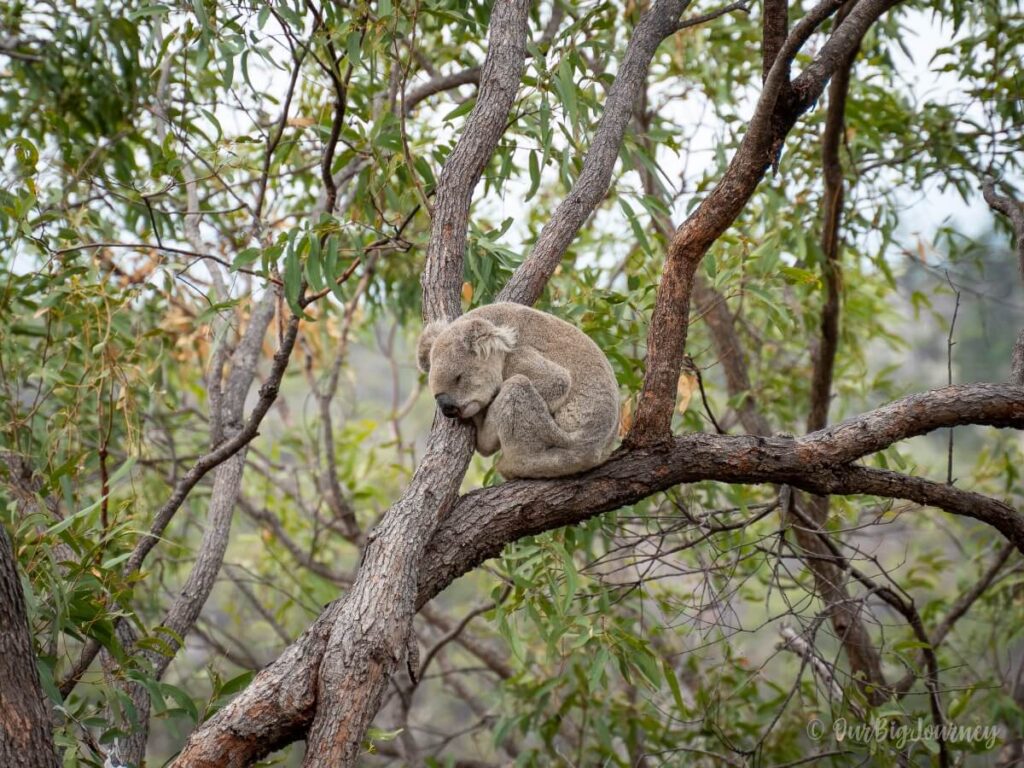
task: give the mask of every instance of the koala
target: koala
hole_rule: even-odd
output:
[[[429,387],[443,416],[473,421],[476,427],[476,450],[486,457],[502,451],[496,467],[504,479],[560,477],[584,471],[606,461],[617,434],[619,409],[618,386],[610,364],[600,348],[578,328],[550,314],[516,303],[498,303],[477,308],[451,322],[436,322],[426,325],[418,342],[418,367],[428,374]]]

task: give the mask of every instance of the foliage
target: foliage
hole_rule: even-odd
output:
[[[431,198],[442,168],[475,102],[472,82],[406,103],[424,82],[483,62],[488,6],[450,0],[333,2],[98,2],[5,4],[0,120],[4,182],[0,191],[1,514],[15,541],[45,691],[62,718],[57,738],[65,765],[100,765],[143,725],[125,682],[139,682],[152,696],[151,765],[172,755],[192,726],[218,710],[350,583],[365,536],[410,478],[432,415],[412,363]],[[530,537],[449,590],[417,628],[429,649],[489,594],[467,642],[446,642],[416,699],[388,701],[372,748],[386,757],[411,733],[436,765],[462,753],[528,765],[721,764],[721,754],[769,765],[799,760],[815,748],[807,723],[853,717],[869,707],[855,681],[839,677],[847,698],[837,700],[799,657],[775,646],[783,621],[811,631],[821,656],[842,673],[840,642],[822,616],[809,571],[781,529],[779,489],[701,483],[674,490],[578,526]],[[1001,293],[1006,312],[986,311],[988,294],[1013,280],[1003,238],[962,217],[920,225],[924,200],[952,189],[973,216],[986,173],[1017,181],[1022,169],[1024,23],[1017,1],[909,3],[872,31],[853,70],[842,159],[848,188],[843,225],[842,323],[832,416],[837,419],[906,392],[944,383],[953,284],[969,319],[953,333],[1010,339],[1024,318],[1020,288]],[[626,137],[611,192],[571,248],[539,304],[578,325],[606,350],[622,388],[625,419],[643,382],[645,339],[666,244],[658,220],[681,221],[722,173],[742,137],[761,79],[756,8],[682,31],[663,43],[654,60],[643,111]],[[575,181],[642,3],[537,7],[531,19],[532,46],[513,117],[477,193],[466,252],[465,308],[491,301]],[[823,298],[821,104],[808,113],[786,143],[778,168],[701,266],[701,277],[726,298],[750,367],[751,397],[778,432],[803,433]],[[161,623],[202,548],[211,490],[199,483],[138,573],[124,567],[175,483],[210,446],[211,388],[265,292],[281,286],[280,310],[261,352],[258,377],[267,377],[288,309],[304,319],[279,399],[250,448],[230,542],[216,587],[187,642]],[[907,590],[929,627],[989,565],[993,534],[977,524],[900,504],[834,498],[829,527],[852,541],[858,566]],[[938,651],[949,718],[958,722],[1024,728],[1024,711],[1007,690],[1004,649],[1020,642],[1021,572],[1018,556]],[[679,431],[740,430],[708,327],[697,312],[688,347],[695,368],[680,383]],[[960,484],[1021,506],[1020,437],[958,429],[953,464]],[[921,664],[912,629],[871,601],[865,612],[892,679]],[[946,472],[945,435],[889,449],[872,461],[939,477]],[[966,341],[953,349],[953,380],[973,380],[976,367],[1005,365],[984,344]],[[825,765],[895,759],[891,742],[845,743]],[[880,713],[897,721],[930,717],[921,681]],[[104,652],[65,700],[58,689],[90,639]],[[488,461],[477,458],[464,486],[496,482]],[[427,727],[459,735],[432,754]],[[542,33],[553,10],[565,18],[549,36]],[[166,676],[153,665],[160,655],[175,658]],[[346,508],[354,509],[357,536],[343,526]]]

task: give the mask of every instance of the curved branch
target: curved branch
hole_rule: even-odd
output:
[[[864,455],[862,437],[881,447],[924,432],[916,421],[902,420],[904,432],[886,431],[892,441],[883,446],[875,438],[877,431],[886,427],[875,418],[881,411],[895,417],[901,407],[918,414],[928,397],[946,417],[932,420],[921,413],[921,423],[931,423],[931,429],[972,423],[971,418],[946,411],[942,405],[970,395],[970,391],[1002,390],[1016,397],[1007,402],[995,399],[985,414],[978,414],[981,423],[995,424],[1014,413],[1013,426],[1024,429],[1024,388],[1007,385],[960,385],[904,399],[841,424],[843,430],[826,430],[801,438],[697,434],[678,437],[668,443],[620,451],[605,464],[581,476],[553,481],[518,481],[465,494],[442,523],[426,550],[418,600],[421,605],[460,575],[499,553],[510,541],[563,526],[576,524],[603,512],[622,507],[679,484],[710,480],[731,483],[783,483],[815,494],[848,495],[863,494],[905,499],[984,522],[999,531],[1024,554],[1024,516],[998,500],[943,484],[884,470],[838,463],[828,464],[828,456]]]
[[[817,100],[831,76],[858,46],[866,30],[886,11],[900,0],[864,0],[853,8],[802,74],[790,86],[789,71],[793,59],[810,36],[841,4],[841,0],[823,0],[796,24],[775,58],[749,126],[722,179],[679,228],[669,244],[648,336],[645,378],[634,424],[626,440],[632,446],[669,439],[677,385],[688,334],[688,319],[693,282],[698,265],[713,243],[729,228],[749,201],[768,168],[777,161],[783,142],[801,114]]]
[[[806,469],[819,465],[839,466],[879,451],[897,442],[942,428],[966,424],[975,424],[1020,429],[1024,427],[1024,389],[1017,385],[981,383],[951,386],[909,396],[797,439],[797,451],[810,462]]]
[[[481,67],[474,66],[449,74],[436,76],[410,90],[404,97],[403,111],[406,116],[410,115],[413,109],[421,102],[433,95],[465,85],[479,83],[481,74]]]

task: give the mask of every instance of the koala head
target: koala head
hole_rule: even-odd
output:
[[[429,386],[439,408],[446,417],[469,419],[488,406],[497,394],[502,384],[505,357],[516,345],[516,332],[514,328],[496,325],[485,319],[476,317],[464,317],[449,323],[442,321],[430,323],[423,330],[418,345],[418,365],[420,370],[427,373]]]

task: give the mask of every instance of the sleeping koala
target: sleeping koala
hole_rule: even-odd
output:
[[[549,314],[516,303],[500,303],[479,307],[449,323],[437,322],[425,326],[418,345],[418,367],[429,374],[429,386],[442,413],[449,418],[472,419],[476,426],[476,449],[486,457],[499,450],[503,452],[496,468],[504,478],[550,478],[578,473],[602,463],[609,456],[618,428],[618,386],[610,364],[595,343],[577,328]]]

